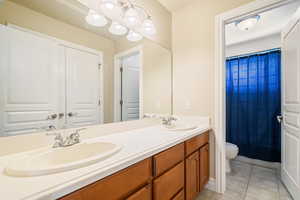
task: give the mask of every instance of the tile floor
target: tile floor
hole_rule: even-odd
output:
[[[278,172],[274,169],[266,168],[237,161],[232,161],[232,173],[227,174],[227,189],[225,194],[221,195],[216,193],[209,190],[204,190],[199,196],[196,200],[293,200],[280,181]]]

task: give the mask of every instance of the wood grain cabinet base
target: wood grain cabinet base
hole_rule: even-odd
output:
[[[195,200],[209,179],[209,158],[208,131],[207,133],[203,133],[185,142],[174,146],[149,158],[142,161],[116,173],[103,179],[91,184],[60,199],[61,200]]]
[[[151,200],[152,198],[152,191],[151,184],[149,184],[147,185],[138,191],[131,195],[127,198],[125,199],[128,200]]]
[[[176,166],[168,171],[164,174],[158,178],[154,180],[153,185],[153,199],[156,200],[165,200],[170,199],[175,196],[178,192],[184,188],[184,162],[181,162]]]
[[[203,190],[209,179],[209,143],[208,145],[209,140],[209,136],[208,132],[207,132],[193,138],[185,142],[186,150],[185,155],[187,156],[185,160],[185,177],[186,183],[185,181],[186,200],[192,200],[196,199],[199,193]]]

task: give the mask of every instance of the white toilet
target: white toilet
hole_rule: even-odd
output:
[[[238,156],[239,149],[237,145],[229,143],[226,143],[226,172],[228,173],[232,172],[231,171],[230,161],[235,158],[236,158],[237,154]]]

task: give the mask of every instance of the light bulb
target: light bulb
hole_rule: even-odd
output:
[[[142,35],[131,30],[130,30],[127,36],[127,38],[129,41],[136,42],[141,40],[142,38],[143,40],[143,36]]]
[[[139,22],[139,15],[136,9],[132,8],[129,8],[125,13],[125,21],[128,26],[136,26]]]
[[[117,22],[112,22],[112,23],[109,29],[109,32],[115,35],[123,35],[127,33],[127,29],[126,27],[122,25]]]
[[[85,19],[88,24],[99,27],[102,27],[106,25],[108,21],[107,20],[104,16],[99,14],[95,11],[91,9],[90,9],[88,14]]]
[[[142,29],[144,33],[148,35],[152,35],[156,34],[156,29],[154,25],[152,20],[149,18],[145,20],[144,21],[142,25]]]
[[[116,17],[120,17],[122,12],[122,9],[118,3],[118,0],[102,0],[101,5],[100,3],[100,8],[103,13],[108,16],[110,16],[114,18]]]

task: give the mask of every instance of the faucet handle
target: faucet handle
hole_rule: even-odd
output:
[[[68,141],[66,142],[70,145],[76,144],[80,142],[80,135],[79,133],[84,130],[86,130],[86,128],[79,128],[81,129],[76,129],[74,133],[70,134],[67,138]]]
[[[62,147],[64,142],[64,139],[61,133],[53,132],[51,133],[46,133],[47,136],[55,136],[54,141],[56,142],[53,144],[53,148]]]

